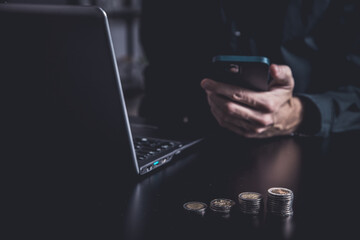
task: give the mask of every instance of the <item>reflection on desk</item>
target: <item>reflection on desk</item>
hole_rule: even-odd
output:
[[[171,171],[176,171],[176,166],[171,166],[137,183],[131,195],[125,216],[124,235],[125,239],[145,239],[149,236],[156,236],[161,239],[177,237],[181,239],[193,239],[197,238],[206,239],[237,239],[241,238],[260,239],[314,239],[335,234],[344,234],[341,229],[350,227],[343,224],[348,218],[353,209],[349,206],[349,212],[342,211],[346,204],[339,207],[339,200],[334,196],[338,189],[349,191],[354,190],[351,185],[357,181],[350,181],[346,175],[349,166],[358,156],[354,143],[342,146],[348,138],[340,137],[332,140],[315,138],[280,138],[268,140],[240,140],[219,148],[214,148],[218,141],[210,142],[193,161],[177,175]],[[209,208],[204,216],[190,214],[182,209],[182,204],[188,201],[201,201],[208,204],[213,198],[224,197],[236,200],[239,193],[245,191],[254,191],[259,192],[266,196],[267,189],[274,186],[280,186],[287,187],[293,190],[295,194],[294,216],[286,217],[279,217],[269,214],[265,211],[262,215],[243,215],[237,207],[225,218],[214,214]],[[346,181],[346,186],[341,186],[342,179]],[[334,179],[334,170],[339,178]],[[345,165],[339,167],[340,162]],[[347,158],[344,162],[343,157]]]
[[[281,137],[272,139],[256,140],[237,138],[225,141],[222,136],[207,140],[200,149],[189,153],[186,158],[178,160],[146,177],[136,178],[127,176],[126,171],[119,171],[118,175],[97,177],[95,182],[90,179],[81,179],[81,186],[75,182],[65,187],[58,184],[53,190],[54,198],[47,194],[47,203],[38,205],[35,212],[46,212],[45,217],[38,222],[25,222],[33,229],[30,233],[53,238],[142,239],[319,239],[334,238],[349,239],[354,237],[357,232],[355,218],[359,215],[356,192],[359,179],[355,164],[359,158],[358,145],[360,133],[334,136],[330,139]],[[243,214],[239,211],[237,199],[238,194],[245,191],[253,191],[261,193],[266,198],[267,188],[281,186],[293,190],[295,196],[294,203],[294,216],[283,218],[271,215],[265,210],[262,214],[253,216]],[[183,209],[183,203],[190,201],[200,201],[208,204],[214,198],[232,198],[237,204],[228,216],[217,215],[208,208],[204,215],[191,214]],[[40,194],[32,198],[42,198]]]

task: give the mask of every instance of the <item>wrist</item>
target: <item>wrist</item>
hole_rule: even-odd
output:
[[[301,123],[295,132],[299,135],[310,136],[316,135],[320,130],[321,126],[321,118],[319,109],[316,106],[308,97],[301,95],[296,97],[301,101],[303,110],[303,115]]]
[[[292,112],[293,125],[292,132],[297,132],[299,129],[303,121],[304,117],[304,105],[302,101],[297,97],[292,97],[290,100],[290,102],[292,106],[293,111]]]

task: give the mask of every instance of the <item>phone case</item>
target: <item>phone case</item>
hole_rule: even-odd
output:
[[[261,56],[248,56],[226,55],[220,55],[213,58],[213,62],[215,66],[215,71],[214,75],[216,80],[230,84],[239,86],[250,89],[260,91],[267,91],[270,79],[269,74],[269,70],[270,62],[268,58]]]

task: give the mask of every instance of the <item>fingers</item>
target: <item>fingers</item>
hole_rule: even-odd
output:
[[[288,66],[271,64],[270,69],[270,73],[273,79],[269,87],[269,91],[258,92],[219,82],[214,81],[210,79],[203,79],[200,84],[206,91],[209,105],[212,113],[220,125],[240,135],[247,137],[267,137],[275,135],[280,135],[287,132],[274,126],[276,125],[275,120],[282,123],[284,119],[278,116],[283,116],[279,112],[288,101],[292,96],[292,92],[294,85],[294,81],[291,70]]]
[[[258,132],[258,128],[254,125],[250,124],[247,120],[237,119],[230,116],[230,117],[225,116],[225,115],[219,108],[215,107],[211,107],[211,111],[213,115],[219,124],[221,126],[230,130],[234,131],[238,133],[240,130],[243,134],[242,135],[246,133],[253,133]]]
[[[269,128],[250,128],[244,124],[244,125],[237,121],[237,125],[231,122],[222,121],[224,120],[217,114],[215,109],[212,108],[211,110],[214,116],[221,126],[241,136],[249,138],[262,138],[267,137],[267,135],[266,130]]]
[[[270,91],[275,88],[280,88],[293,89],[294,87],[294,81],[291,69],[288,66],[284,65],[280,65],[272,64],[270,67],[270,74],[273,79],[270,83],[269,91],[270,89]]]
[[[266,93],[261,93],[235,86],[224,83],[219,82],[209,79],[203,79],[201,82],[201,86],[207,91],[223,96],[235,102],[241,103],[246,105],[252,108],[261,110],[266,111],[271,111],[268,100],[267,101]]]
[[[220,96],[210,92],[208,92],[208,101],[212,112],[218,122],[221,126],[226,127],[229,123],[236,126],[243,128],[250,132],[261,132],[265,130],[269,126],[273,125],[273,119],[271,114],[262,113],[252,109],[245,107],[241,105],[228,100]]]

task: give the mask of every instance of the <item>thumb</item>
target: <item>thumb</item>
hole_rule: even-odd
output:
[[[292,72],[289,66],[285,65],[280,65],[272,64],[270,67],[270,74],[272,78],[272,80],[270,83],[269,89],[279,88],[292,89],[294,88],[294,81],[293,77]]]

